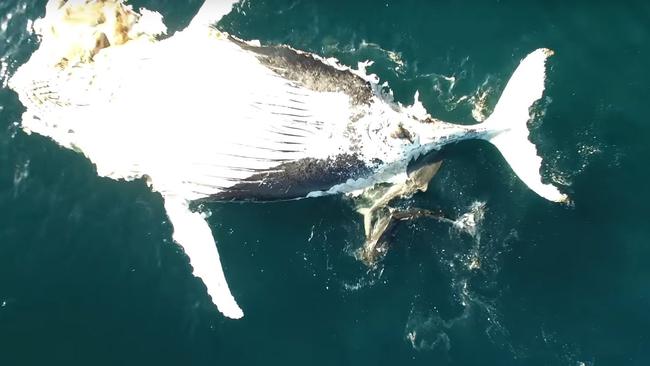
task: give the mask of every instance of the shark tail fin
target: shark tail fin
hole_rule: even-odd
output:
[[[357,212],[363,216],[364,220],[364,229],[366,237],[369,237],[371,233],[372,223],[372,208],[368,208],[364,207],[363,208],[359,208],[358,207]]]
[[[515,173],[528,187],[542,197],[555,202],[566,202],[568,197],[551,184],[543,184],[540,172],[542,159],[538,154],[535,145],[528,140],[529,132],[527,124],[530,119],[529,109],[533,103],[540,99],[544,90],[545,76],[546,70],[545,65],[547,58],[553,54],[552,50],[541,48],[531,53],[523,59],[508,82],[493,112],[483,124],[485,131],[481,137],[496,146]]]

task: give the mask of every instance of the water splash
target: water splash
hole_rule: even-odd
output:
[[[26,12],[30,9],[35,7],[36,0],[26,0],[28,1],[10,2],[9,1],[0,3],[0,82],[3,88],[7,88],[8,80],[22,60],[20,54],[25,54],[25,44],[33,39],[33,21],[26,16]]]
[[[377,54],[379,57],[379,59],[385,59],[389,61],[392,65],[391,69],[398,74],[404,74],[406,71],[406,64],[402,57],[402,53],[397,51],[389,50],[383,48],[378,44],[362,41],[359,46],[358,50],[362,53],[367,52],[373,54]]]
[[[469,205],[468,210],[449,222],[450,227],[448,240],[443,244],[436,245],[434,249],[439,260],[439,267],[448,280],[450,295],[448,299],[439,299],[435,301],[451,302],[460,309],[453,315],[443,315],[436,305],[424,303],[415,297],[404,331],[406,341],[417,351],[441,350],[445,352],[449,351],[454,341],[452,334],[456,329],[470,322],[483,322],[485,335],[494,343],[507,349],[514,354],[518,352],[509,342],[509,332],[503,324],[498,306],[499,292],[494,290],[498,288],[497,277],[500,269],[501,255],[508,250],[508,241],[517,236],[514,230],[501,239],[491,235],[488,241],[483,240],[481,235],[487,210],[487,202],[475,201]]]
[[[314,223],[305,235],[305,247],[295,254],[302,260],[303,267],[308,274],[319,279],[326,289],[336,288],[344,292],[351,292],[360,290],[367,287],[372,286],[376,283],[376,275],[365,276],[365,267],[354,258],[354,249],[356,248],[355,233],[359,232],[360,228],[359,224],[339,226],[328,224],[326,220],[322,218]],[[353,268],[352,273],[342,270],[349,265]]]
[[[503,344],[509,347],[507,329],[502,324],[497,304],[497,298],[481,294],[482,289],[496,287],[496,275],[500,268],[500,256],[506,249],[508,238],[504,241],[482,241],[481,234],[487,212],[487,203],[482,201],[474,201],[454,219],[441,220],[449,225],[448,237],[444,240],[446,244],[433,246],[450,290],[450,298],[440,301],[452,301],[461,311],[451,316],[445,316],[437,307],[422,303],[419,294],[412,303],[404,329],[404,337],[414,350],[421,351],[442,350],[446,352],[452,347],[454,330],[468,321],[480,320],[486,324],[484,330],[488,338],[499,344]],[[376,286],[386,285],[390,281],[385,275],[385,264],[382,260],[375,267],[367,268],[353,258],[359,243],[359,236],[354,233],[362,232],[360,225],[344,225],[344,237],[353,239],[345,240],[344,256],[335,256],[341,250],[334,247],[339,244],[332,242],[337,229],[321,221],[313,225],[305,235],[307,245],[302,255],[305,268],[315,277],[321,277],[325,286],[340,288],[343,293],[352,293]],[[346,259],[352,263],[356,263],[357,271],[339,271]],[[516,237],[516,233],[511,233],[507,235]]]
[[[26,159],[21,162],[17,162],[14,172],[13,183],[13,192],[14,198],[18,196],[23,189],[23,182],[29,177],[30,169],[29,171],[30,165],[30,159]]]
[[[484,122],[493,110],[492,101],[495,97],[498,84],[492,76],[488,75],[481,84],[474,91],[469,97],[464,96],[459,99],[466,98],[466,102],[471,109],[471,114],[474,120],[478,122]]]
[[[9,64],[7,61],[6,57],[2,57],[1,59],[0,57],[0,82],[2,86],[2,88],[7,88],[8,84],[9,74]]]
[[[412,307],[409,315],[405,329],[405,337],[414,350],[421,351],[433,350],[441,346],[447,352],[451,347],[451,341],[447,332],[454,324],[459,319],[454,319],[450,321],[443,320],[436,308],[429,311],[419,311]]]
[[[462,215],[458,218],[452,223],[452,227],[457,230],[468,234],[472,237],[478,242],[480,241],[480,235],[479,228],[485,216],[486,202],[477,201],[471,204],[469,211]]]
[[[594,129],[593,126],[579,133],[579,140],[573,154],[565,154],[557,150],[548,164],[549,177],[554,182],[569,187],[573,184],[574,179],[584,173],[587,168],[602,155],[606,153],[612,156],[611,163],[616,166],[620,161],[622,156],[621,151],[615,147],[607,146],[600,137],[593,134]]]
[[[341,44],[335,41],[326,39],[323,46],[321,48],[320,53],[327,55],[335,55],[336,57],[349,62],[356,60],[354,63],[361,61],[372,60],[372,64],[380,70],[381,80],[389,79],[387,72],[393,73],[393,78],[404,76],[409,70],[407,62],[405,61],[401,52],[383,48],[381,45],[363,40],[358,43]]]

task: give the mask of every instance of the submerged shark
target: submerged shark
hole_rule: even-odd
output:
[[[236,38],[213,27],[220,18],[231,11],[234,1],[206,1],[187,28],[167,37],[161,14],[144,9],[136,11],[121,0],[49,0],[44,17],[32,24],[41,41],[39,47],[8,81],[26,108],[22,118],[22,130],[47,136],[64,147],[80,152],[95,164],[99,175],[119,180],[146,179],[152,190],[163,195],[166,212],[173,226],[173,237],[189,257],[195,275],[201,278],[218,309],[227,317],[239,318],[244,315],[228,287],[212,232],[201,213],[190,210],[190,204],[199,201],[242,200],[273,201],[342,194],[353,196],[372,195],[376,198],[362,209],[368,242],[365,258],[372,262],[378,240],[393,220],[402,220],[410,214],[377,215],[392,199],[424,190],[440,163],[428,164],[411,173],[408,169],[410,162],[452,143],[467,139],[484,139],[495,145],[523,183],[543,198],[560,203],[568,198],[554,186],[543,183],[540,174],[541,160],[528,137],[529,107],[543,95],[546,60],[553,52],[539,48],[524,58],[513,74],[491,116],[482,123],[471,125],[452,124],[430,117],[416,96],[414,105],[406,106],[394,102],[390,91],[373,75],[366,74],[364,63],[354,69],[327,58],[285,46],[265,46]],[[436,216],[423,211],[414,211],[411,216]]]

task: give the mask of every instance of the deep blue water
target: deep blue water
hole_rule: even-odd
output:
[[[370,70],[389,82],[397,100],[410,104],[417,89],[430,114],[445,120],[472,123],[472,105],[465,97],[486,90],[490,108],[521,58],[540,46],[557,51],[551,59],[544,101],[537,106],[532,136],[545,160],[543,174],[569,193],[574,203],[568,207],[543,201],[519,182],[495,149],[486,142],[464,142],[445,149],[443,167],[427,191],[399,205],[439,209],[456,219],[477,202],[485,204],[485,214],[475,237],[453,230],[447,225],[424,219],[398,226],[388,254],[377,270],[368,270],[351,255],[363,240],[362,221],[345,198],[333,197],[267,204],[207,204],[230,286],[247,315],[241,321],[226,320],[214,308],[201,282],[190,275],[189,261],[173,242],[160,195],[151,192],[143,182],[117,182],[97,177],[89,160],[42,137],[24,134],[17,126],[23,109],[13,91],[0,89],[0,365],[299,365],[650,365],[650,246],[648,172],[650,122],[647,111],[650,94],[650,4],[645,1],[601,2],[576,1],[381,1],[247,0],[220,23],[221,28],[241,37],[269,44],[285,44],[339,59],[350,66],[367,59],[376,61]],[[0,3],[0,56],[10,72],[27,58],[37,44],[25,31],[26,21],[43,14],[43,1],[10,0]],[[161,11],[172,30],[187,24],[200,1],[142,0],[135,4]],[[471,259],[479,259],[480,268],[470,268]]]

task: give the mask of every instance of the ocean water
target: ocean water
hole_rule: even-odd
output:
[[[247,315],[240,321],[225,319],[213,306],[201,282],[190,274],[189,261],[173,242],[161,199],[140,181],[124,183],[97,177],[92,164],[80,155],[59,147],[47,138],[23,133],[18,127],[23,108],[12,90],[0,88],[0,365],[571,365],[650,365],[650,227],[647,212],[650,205],[648,157],[650,82],[650,5],[647,1],[597,2],[535,1],[245,0],[219,24],[224,31],[267,44],[283,44],[337,58],[350,66],[368,59],[376,62],[369,70],[389,82],[397,100],[410,104],[417,89],[429,113],[444,120],[472,123],[490,111],[519,60],[537,47],[552,48],[545,97],[536,107],[531,136],[544,159],[543,175],[571,195],[571,206],[545,202],[520,183],[496,150],[486,142],[466,141],[444,149],[444,165],[427,192],[399,202],[397,206],[439,209],[457,223],[473,221],[475,225],[463,228],[423,219],[397,226],[388,253],[376,269],[368,269],[353,257],[363,240],[363,222],[343,196],[264,204],[215,203],[206,205],[232,291]],[[0,71],[3,81],[38,45],[26,31],[27,21],[43,14],[44,1],[8,0],[0,3]],[[172,30],[187,25],[201,1],[141,0],[133,3],[160,11]]]

